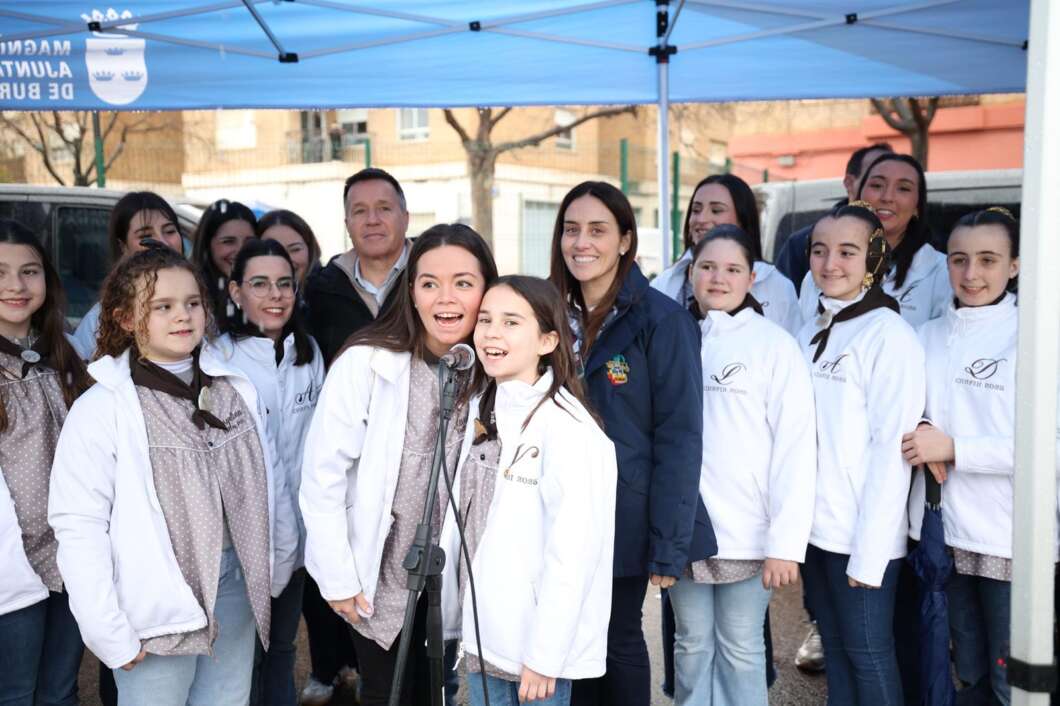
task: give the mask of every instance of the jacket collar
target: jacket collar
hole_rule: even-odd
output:
[[[107,389],[114,390],[127,383],[131,383],[130,358],[133,353],[130,347],[117,357],[105,356],[88,365],[89,372],[95,381]],[[204,339],[201,349],[199,363],[203,372],[212,377],[232,377],[248,380],[246,375],[230,364],[226,356],[216,343]]]
[[[752,321],[758,314],[751,308],[747,307],[740,310],[734,315],[718,310],[709,311],[707,315],[700,323],[703,339],[711,338],[723,335],[743,327]]]
[[[382,377],[390,383],[394,383],[403,375],[408,374],[411,362],[411,352],[396,352],[381,348],[373,348],[370,353],[369,364],[374,373]]]
[[[925,243],[915,253],[911,262],[905,281],[905,286],[912,282],[918,281],[925,278],[938,263],[940,253],[929,243]],[[885,277],[885,281],[889,283],[894,281],[897,271],[892,265]]]
[[[550,367],[533,385],[520,381],[509,381],[498,385],[494,410],[495,410],[497,429],[503,444],[505,437],[509,440],[517,438],[528,415],[546,394],[553,381],[553,374]]]
[[[998,321],[1011,315],[1016,307],[1017,297],[1009,291],[999,303],[975,307],[963,307],[957,308],[951,299],[946,314],[947,321],[951,329],[966,333],[982,328],[995,326]]]

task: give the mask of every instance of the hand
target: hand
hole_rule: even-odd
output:
[[[945,463],[935,461],[927,462],[927,468],[928,470],[939,484],[943,484],[947,477],[947,467]]]
[[[875,586],[863,583],[853,578],[848,576],[848,583],[851,588],[880,589],[880,586]]]
[[[341,617],[349,623],[353,624],[360,623],[362,615],[370,618],[374,610],[362,591],[352,598],[328,602],[332,609]]]
[[[130,671],[136,666],[144,660],[146,656],[146,652],[142,649],[141,649],[135,658],[129,662],[121,666],[121,669],[125,671]]]
[[[662,576],[655,574],[650,574],[650,581],[651,585],[659,587],[663,589],[667,589],[673,586],[677,581],[677,577],[667,576]]]
[[[921,423],[915,431],[902,436],[902,453],[905,459],[913,465],[924,464],[931,462],[952,462],[955,454],[953,440],[943,432],[929,423]]]
[[[772,558],[766,558],[764,564],[762,578],[763,587],[768,590],[797,583],[799,579],[798,562]]]
[[[524,666],[522,671],[518,694],[519,702],[522,703],[550,698],[554,695],[556,687],[556,678],[542,675]]]

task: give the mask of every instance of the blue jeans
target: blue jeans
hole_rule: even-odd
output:
[[[295,641],[300,620],[306,572],[303,568],[295,571],[287,585],[278,597],[273,598],[271,604],[270,646],[266,653],[259,639],[256,643],[254,669],[250,702],[251,706],[297,706],[297,700],[293,672],[296,654]]]
[[[129,671],[119,668],[113,670],[117,685],[119,706],[245,706],[249,702],[256,638],[256,628],[247,594],[245,578],[234,549],[230,548],[222,552],[220,577],[213,615],[218,624],[218,634],[213,646],[213,655],[181,655],[163,656],[148,654],[144,660]]]
[[[765,671],[766,663],[763,623],[771,592],[762,586],[761,575],[729,584],[698,584],[684,577],[668,590],[675,617],[675,703],[679,706],[766,706],[768,701]]]
[[[987,682],[997,700],[1005,706],[1011,703],[1011,691],[1003,664],[1009,658],[1009,647],[1011,583],[973,576],[952,574],[947,587],[949,622],[957,675],[963,683],[973,688],[982,683],[984,690]]]
[[[486,679],[490,706],[520,706],[518,695],[520,683],[507,681],[487,675]],[[535,706],[568,706],[570,702],[572,684],[570,680],[562,679],[557,679],[554,695],[550,698],[531,702]],[[480,674],[476,673],[466,675],[470,706],[485,706]]]
[[[78,706],[77,677],[84,648],[78,627],[70,611],[68,594],[51,592],[48,597],[34,604],[0,616],[0,705],[9,706]]]
[[[901,559],[891,560],[886,567],[881,588],[850,588],[846,571],[850,556],[824,551],[810,544],[807,550],[803,573],[806,590],[823,641],[828,691],[828,705],[833,706],[899,706],[903,703],[901,682],[896,658],[893,631],[894,605]]]

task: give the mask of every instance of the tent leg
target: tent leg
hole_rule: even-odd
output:
[[[662,269],[668,268],[674,259],[671,252],[669,188],[669,122],[668,118],[669,108],[668,74],[669,62],[663,61],[658,63],[658,126],[657,147],[659,227],[662,240]]]
[[[1013,557],[1010,680],[1013,684],[1012,703],[1016,706],[1047,706],[1051,698],[1020,676],[1049,675],[1048,667],[1053,664],[1054,565],[1057,539],[1057,483],[1056,426],[1060,287],[1060,242],[1055,227],[1060,218],[1060,205],[1054,195],[1060,192],[1060,134],[1050,126],[1060,125],[1060,85],[1046,77],[1060,75],[1060,7],[1048,0],[1031,0],[1022,209],[1016,428],[1015,515]]]

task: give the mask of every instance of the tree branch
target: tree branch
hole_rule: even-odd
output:
[[[892,114],[892,110],[895,110],[893,103],[889,106],[884,103],[884,99],[871,98],[870,100],[885,123],[893,129],[904,134],[907,132],[907,128]]]
[[[456,118],[451,109],[447,108],[443,110],[443,114],[446,121],[457,133],[466,148],[471,141],[471,139],[466,131]]]
[[[537,145],[549,138],[573,129],[579,125],[594,119],[613,117],[622,114],[636,114],[636,106],[630,106],[602,109],[585,114],[567,125],[558,125],[552,128],[523,139],[499,144],[494,146],[493,150],[498,154],[515,149]]]
[[[512,107],[504,107],[501,111],[497,116],[491,119],[489,125],[491,130],[505,117],[512,111]]]
[[[58,174],[53,165],[50,158],[50,150],[41,125],[43,121],[38,119],[37,114],[30,113],[31,122],[33,123],[39,138],[41,147],[38,151],[41,153],[44,166],[54,179],[62,186],[66,186],[65,180]]]

